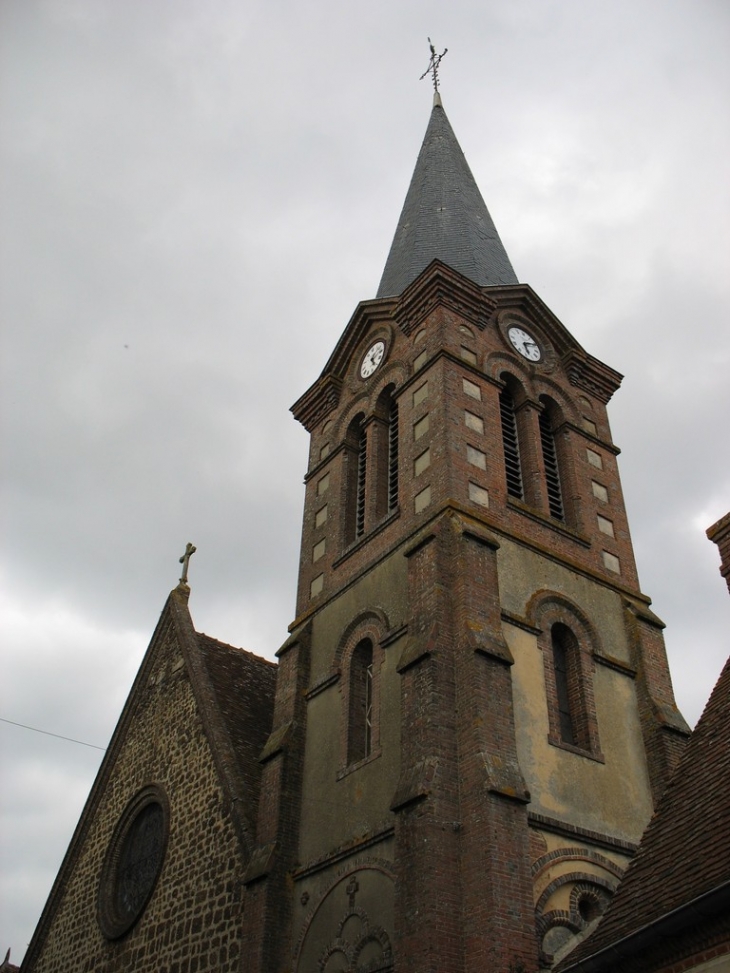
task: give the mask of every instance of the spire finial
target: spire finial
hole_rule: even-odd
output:
[[[180,583],[186,585],[188,584],[187,577],[190,557],[195,553],[197,549],[193,544],[188,542],[183,556],[179,558],[179,563],[183,564],[183,570],[180,579]]]
[[[435,48],[429,36],[428,40],[431,54],[428,67],[419,80],[421,80],[429,74],[432,74],[433,83],[435,95],[438,95],[438,87],[439,83],[438,76],[438,69],[441,61],[447,52],[447,48],[439,55],[436,54]]]

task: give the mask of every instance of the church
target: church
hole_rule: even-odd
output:
[[[165,606],[21,968],[24,972],[153,973],[429,973],[535,973],[589,952],[587,933],[600,924],[687,743],[690,731],[675,705],[660,621],[640,589],[606,408],[622,376],[586,351],[528,284],[519,282],[437,93],[376,297],[359,303],[318,378],[291,409],[310,437],[295,618],[274,663],[195,631],[186,571]]]

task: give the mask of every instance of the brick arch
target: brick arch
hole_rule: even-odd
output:
[[[534,398],[533,374],[529,366],[507,352],[497,351],[488,355],[483,366],[484,373],[496,382],[501,382],[500,376],[505,373],[512,375],[524,386],[530,397]]]
[[[575,923],[567,910],[554,910],[536,918],[536,928],[539,951],[539,956],[541,967],[552,967],[554,957],[552,953],[547,952],[543,945],[545,937],[550,930],[557,927],[564,927],[575,937],[581,930],[581,926]]]
[[[348,408],[338,418],[333,421],[332,442],[338,445],[344,441],[351,424],[360,412],[366,421],[371,411],[370,404],[370,392],[364,389],[359,395],[353,397]]]
[[[386,612],[378,607],[372,607],[357,614],[346,627],[340,637],[334,656],[334,667],[339,669],[347,655],[351,653],[358,642],[363,638],[368,637],[372,638],[374,645],[379,643],[391,628]]]
[[[396,395],[398,390],[406,381],[409,376],[408,370],[404,363],[399,360],[385,362],[372,378],[351,401],[347,409],[337,418],[333,419],[332,436],[334,442],[339,443],[343,440],[350,423],[358,412],[362,412],[367,422],[377,411],[377,403],[384,390],[389,386],[393,386],[393,394]]]
[[[388,361],[378,370],[376,381],[369,390],[370,401],[374,406],[382,392],[388,385],[392,385],[395,393],[403,385],[409,376],[409,372],[405,364],[398,359]]]
[[[532,874],[533,880],[538,878],[546,868],[568,861],[584,861],[593,863],[600,866],[619,880],[625,872],[617,863],[595,851],[579,847],[568,847],[554,850],[543,855],[534,861],[532,867]]]
[[[613,896],[619,881],[612,881],[589,873],[579,872],[571,872],[558,877],[545,888],[536,905],[535,910],[536,931],[540,950],[540,961],[547,966],[552,965],[553,957],[543,947],[544,938],[551,929],[562,925],[575,935],[587,928],[591,923],[583,919],[579,910],[580,900],[587,895],[592,897],[602,905]],[[570,894],[570,910],[557,909],[546,912],[542,911],[550,897],[556,890],[570,883],[574,884]]]
[[[511,367],[512,363],[510,363],[510,367],[500,370],[497,378],[501,386],[508,388],[515,398],[515,404],[518,409],[526,402],[531,400],[532,396],[531,383],[527,376],[519,374],[519,370]]]
[[[551,896],[559,889],[568,884],[575,884],[580,883],[582,887],[581,891],[585,891],[585,886],[594,886],[603,890],[612,896],[618,885],[618,879],[612,880],[586,872],[576,871],[562,874],[549,883],[542,892],[536,904],[536,920],[540,930],[540,922],[543,917],[543,911]],[[577,921],[575,916],[572,912],[568,914],[572,921]]]
[[[340,955],[346,960],[348,970],[352,965],[352,950],[348,943],[335,940],[327,945],[318,964],[320,970],[324,969],[329,959],[333,956]]]
[[[570,909],[571,915],[581,920],[585,927],[595,918],[603,914],[615,888],[611,888],[608,882],[605,886],[595,880],[590,882],[577,882],[570,891]],[[596,915],[590,919],[586,920],[580,910],[581,903],[587,898],[598,906]]]
[[[381,645],[382,639],[389,629],[387,617],[381,609],[370,609],[357,615],[346,628],[336,650],[334,663],[341,675],[339,686],[341,705],[340,728],[340,767],[342,772],[353,766],[377,756],[380,752],[380,708],[381,686],[380,674],[384,659],[384,651]],[[365,701],[360,695],[364,690],[357,674],[357,666],[363,664],[355,653],[365,640],[370,643],[371,656],[367,671],[370,672],[368,710],[365,716],[368,726],[366,744],[362,740],[357,744],[362,727],[357,715],[364,713]],[[361,669],[362,674],[365,679],[365,670]]]
[[[548,376],[541,374],[534,381],[536,398],[545,397],[552,401],[558,408],[562,414],[563,420],[576,424],[580,423],[580,413],[573,398],[565,392],[564,388],[556,381]]]
[[[380,970],[392,965],[393,961],[393,952],[389,936],[385,930],[379,926],[371,926],[363,936],[359,939],[354,948],[354,965],[357,966],[361,953],[370,943],[374,942],[378,944],[382,952],[382,964],[377,968]]]
[[[597,630],[585,612],[573,601],[561,593],[551,589],[541,589],[533,593],[526,606],[525,615],[532,625],[541,630],[557,621],[561,621],[569,627],[576,625],[580,629],[581,634],[596,652],[601,652],[601,641]]]
[[[383,418],[387,418],[387,410],[393,397],[397,387],[395,382],[389,382],[383,385],[375,398],[373,408],[373,414]]]
[[[357,863],[339,871],[322,891],[304,920],[293,951],[293,969],[301,973],[311,973],[312,969],[321,968],[333,954],[340,952],[350,965],[347,969],[357,969],[357,958],[369,941],[377,941],[383,947],[385,960],[392,962],[392,950],[388,933],[382,923],[382,917],[369,915],[355,903],[350,905],[331,926],[320,941],[323,945],[312,950],[312,944],[308,945],[310,934],[315,936],[315,944],[324,930],[317,929],[318,924],[326,920],[328,901],[340,885],[348,883],[362,873],[371,872],[376,874],[377,879],[385,882],[384,888],[394,889],[396,878],[391,863],[376,857],[358,858]],[[363,934],[354,942],[346,942],[342,937],[347,920],[356,914],[364,924]]]

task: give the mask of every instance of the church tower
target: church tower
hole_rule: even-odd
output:
[[[675,704],[659,621],[639,586],[606,407],[622,376],[589,354],[527,284],[519,282],[437,95],[377,296],[359,305],[318,379],[291,409],[310,434],[296,618],[281,649],[272,732],[264,749],[255,845],[246,875],[244,919],[252,969],[466,973],[482,970],[530,973],[544,967],[603,911],[638,841],[689,732]]]

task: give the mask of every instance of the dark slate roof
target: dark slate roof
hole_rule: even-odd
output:
[[[518,283],[516,275],[439,99],[434,106],[377,294],[378,298],[398,296],[436,257],[480,286]]]
[[[641,842],[637,854],[631,863],[605,915],[592,935],[577,946],[558,966],[558,970],[569,970],[583,961],[589,968],[591,957],[657,922],[669,913],[725,886],[730,880],[730,710],[730,662],[729,658]]]
[[[256,810],[258,802],[260,770],[259,757],[271,732],[273,716],[277,665],[241,649],[228,645],[202,633],[196,633],[198,644],[215,696],[216,710],[224,724],[235,753],[238,772],[251,805],[252,823],[256,821]]]

